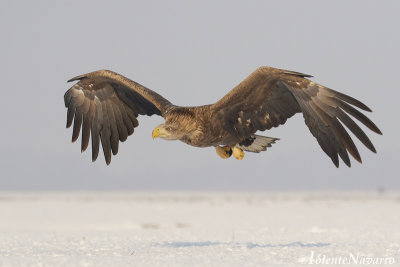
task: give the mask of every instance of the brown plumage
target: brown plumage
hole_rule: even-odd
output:
[[[361,157],[353,141],[343,126],[344,124],[370,151],[377,152],[368,137],[349,115],[355,118],[376,133],[381,134],[377,126],[355,107],[365,111],[371,111],[366,105],[351,97],[320,85],[307,79],[312,76],[300,73],[267,67],[260,67],[215,104],[196,107],[182,107],[176,106],[153,91],[112,71],[102,70],[75,77],[68,81],[80,80],[66,92],[64,98],[67,109],[67,127],[73,126],[72,142],[76,141],[82,128],[82,139],[81,150],[85,151],[92,136],[92,160],[96,161],[101,141],[107,165],[111,160],[111,153],[117,155],[119,142],[125,141],[138,125],[137,115],[161,115],[166,121],[153,131],[153,136],[159,136],[168,140],[180,140],[190,145],[199,147],[218,146],[236,147],[251,152],[261,152],[278,139],[254,135],[258,131],[264,131],[283,124],[296,113],[303,113],[305,122],[321,147],[338,168],[339,164],[338,156],[350,167],[348,152],[361,163]]]

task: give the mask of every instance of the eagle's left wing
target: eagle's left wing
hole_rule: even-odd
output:
[[[137,115],[158,115],[163,116],[166,111],[172,104],[160,95],[153,91],[117,73],[107,70],[99,70],[70,79],[68,82],[78,80],[78,82],[74,85],[65,93],[64,98],[65,105],[68,109],[67,116],[67,127],[73,126],[72,142],[76,141],[82,127],[82,138],[81,151],[85,151],[88,146],[90,135],[92,138],[92,161],[96,160],[98,156],[100,141],[102,145],[105,158],[107,165],[111,162],[111,153],[115,155],[118,153],[119,141],[123,142],[133,133],[138,124]]]
[[[302,112],[306,123],[313,135],[317,140],[321,147],[337,167],[339,166],[338,154],[350,168],[350,161],[347,150],[357,161],[361,162],[361,158],[353,141],[343,126],[342,123],[371,151],[376,152],[372,143],[360,127],[350,118],[349,114],[356,118],[374,132],[381,134],[381,132],[374,123],[358,110],[354,106],[366,111],[371,111],[366,105],[351,97],[322,86],[305,78],[311,76],[301,73],[266,67],[260,67],[219,101],[211,107],[222,122],[224,129],[237,137],[238,144],[253,134],[258,130],[263,131],[283,124],[296,113]]]

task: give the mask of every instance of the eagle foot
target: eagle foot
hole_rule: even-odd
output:
[[[233,150],[233,156],[238,160],[242,160],[245,154],[242,149],[238,148],[239,147],[234,147]]]
[[[232,150],[230,146],[222,146],[224,147],[219,146],[215,146],[216,151],[217,153],[221,158],[225,159],[229,158],[232,154]]]

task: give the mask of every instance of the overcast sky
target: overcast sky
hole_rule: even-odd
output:
[[[0,69],[2,86],[0,112],[0,190],[95,190],[134,189],[303,190],[322,189],[345,190],[378,189],[400,189],[399,168],[399,93],[400,1],[358,1],[79,1],[3,1],[0,9],[1,55]],[[151,138],[152,129],[164,120],[160,117],[139,117],[140,126],[120,147],[119,153],[107,168],[102,154],[95,163],[91,163],[91,151],[80,154],[80,140],[71,144],[71,129],[65,129],[66,111],[63,101],[63,93],[72,85],[65,82],[71,77],[104,68],[116,71],[158,92],[176,105],[201,105],[215,102],[258,67],[263,65],[298,71],[315,76],[314,81],[357,98],[369,106],[374,112],[368,115],[380,128],[385,135],[379,136],[365,128],[379,154],[374,154],[357,142],[364,164],[352,161],[353,167],[349,169],[342,163],[338,170],[320,148],[299,114],[292,118],[284,125],[262,134],[282,139],[268,151],[259,154],[247,153],[243,161],[219,159],[214,148],[194,148],[178,141],[170,142]]]

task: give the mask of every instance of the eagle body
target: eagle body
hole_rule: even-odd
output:
[[[312,76],[296,72],[267,67],[260,67],[222,98],[213,104],[194,107],[186,107],[176,106],[155,92],[123,76],[108,70],[101,70],[78,76],[68,81],[79,81],[64,94],[65,105],[68,109],[67,116],[67,127],[73,126],[72,141],[76,141],[82,128],[82,138],[81,151],[86,150],[91,136],[93,162],[97,159],[101,142],[107,165],[111,160],[111,154],[118,154],[119,141],[124,142],[139,124],[137,118],[141,115],[159,115],[165,119],[165,123],[160,125],[153,130],[153,138],[158,137],[168,140],[179,140],[194,147],[216,147],[217,153],[225,158],[233,154],[240,160],[243,156],[243,151],[258,152],[264,151],[279,139],[255,134],[279,126],[296,113],[302,113],[307,126],[323,150],[331,159],[335,165],[339,167],[339,157],[350,167],[349,152],[357,161],[361,162],[361,157],[352,139],[344,127],[345,125],[370,151],[377,152],[369,138],[349,115],[355,118],[372,131],[381,134],[377,126],[359,110],[371,111],[366,105],[351,97],[318,84],[308,79]],[[221,153],[230,152],[226,157]]]
[[[216,136],[211,128],[211,124],[212,118],[209,112],[209,106],[187,107],[182,107],[174,106],[169,109],[165,115],[165,120],[167,125],[176,125],[177,131],[183,134],[179,139],[179,140],[189,145],[197,147],[204,147],[213,146],[217,145],[218,141],[218,136]]]

